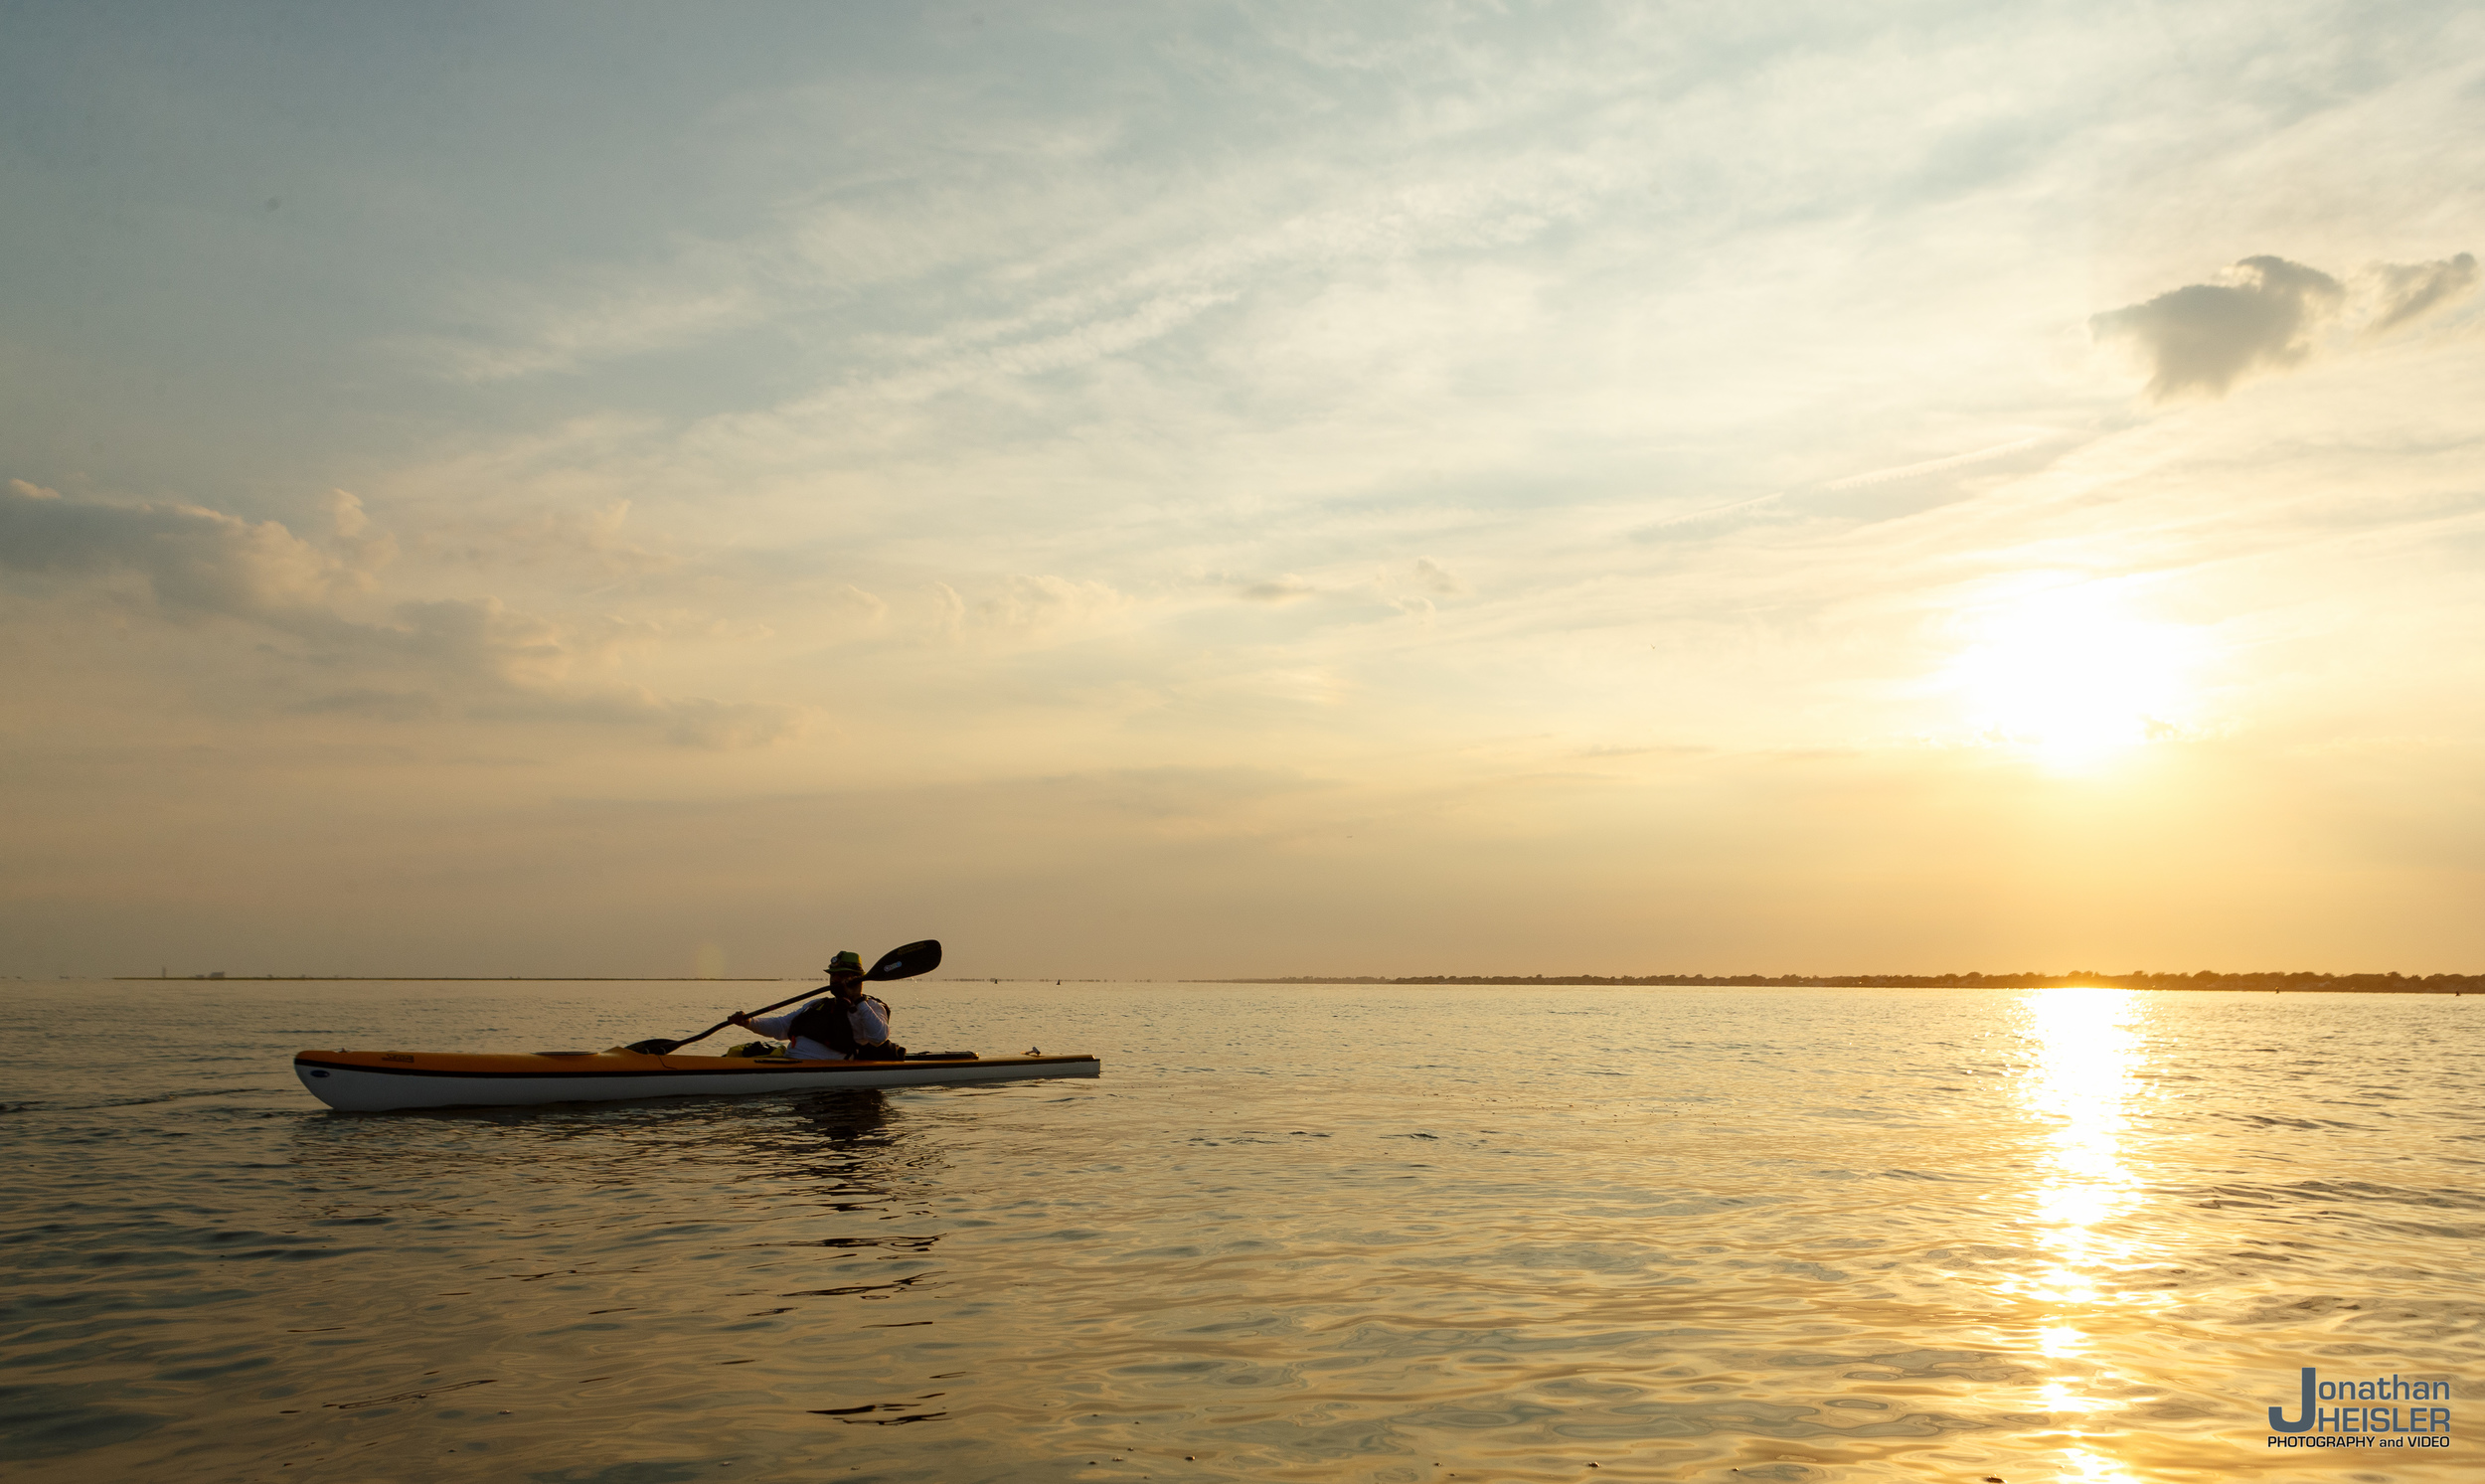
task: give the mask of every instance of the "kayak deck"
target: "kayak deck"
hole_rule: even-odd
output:
[[[333,1109],[358,1112],[793,1091],[1098,1076],[1101,1063],[1089,1056],[1040,1056],[889,1062],[827,1062],[633,1053],[619,1048],[606,1051],[518,1054],[454,1054],[305,1050],[296,1055],[293,1068],[306,1089]]]

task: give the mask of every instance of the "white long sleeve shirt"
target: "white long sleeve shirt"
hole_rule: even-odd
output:
[[[889,1040],[890,1010],[886,1003],[868,994],[846,1012],[858,1045],[872,1045]],[[764,1037],[786,1038],[794,1022],[814,1007],[844,1008],[832,994],[781,1014],[751,1018],[747,1027]],[[796,1060],[846,1060],[845,1055],[806,1037],[792,1039],[791,1054]]]

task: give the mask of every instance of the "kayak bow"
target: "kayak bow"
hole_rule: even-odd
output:
[[[335,1110],[362,1112],[470,1106],[510,1106],[563,1102],[1096,1076],[1101,1065],[1093,1056],[1044,1056],[890,1062],[827,1062],[643,1054],[617,1049],[609,1051],[491,1055],[303,1050],[294,1058],[294,1070],[308,1091]]]

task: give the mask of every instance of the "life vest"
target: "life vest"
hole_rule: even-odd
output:
[[[826,1047],[848,1059],[854,1058],[860,1049],[847,1007],[832,994],[805,1007],[788,1026],[788,1038],[804,1038]],[[866,1000],[877,1005],[885,1020],[890,1014],[889,1007],[875,997],[865,996]]]

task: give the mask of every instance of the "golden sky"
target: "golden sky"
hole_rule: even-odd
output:
[[[959,974],[2477,969],[2485,959],[2485,16],[2469,5],[2042,6],[1950,3],[1860,7],[587,7],[332,13],[236,6],[27,12],[0,61],[0,973],[810,973],[830,950],[940,936]]]

